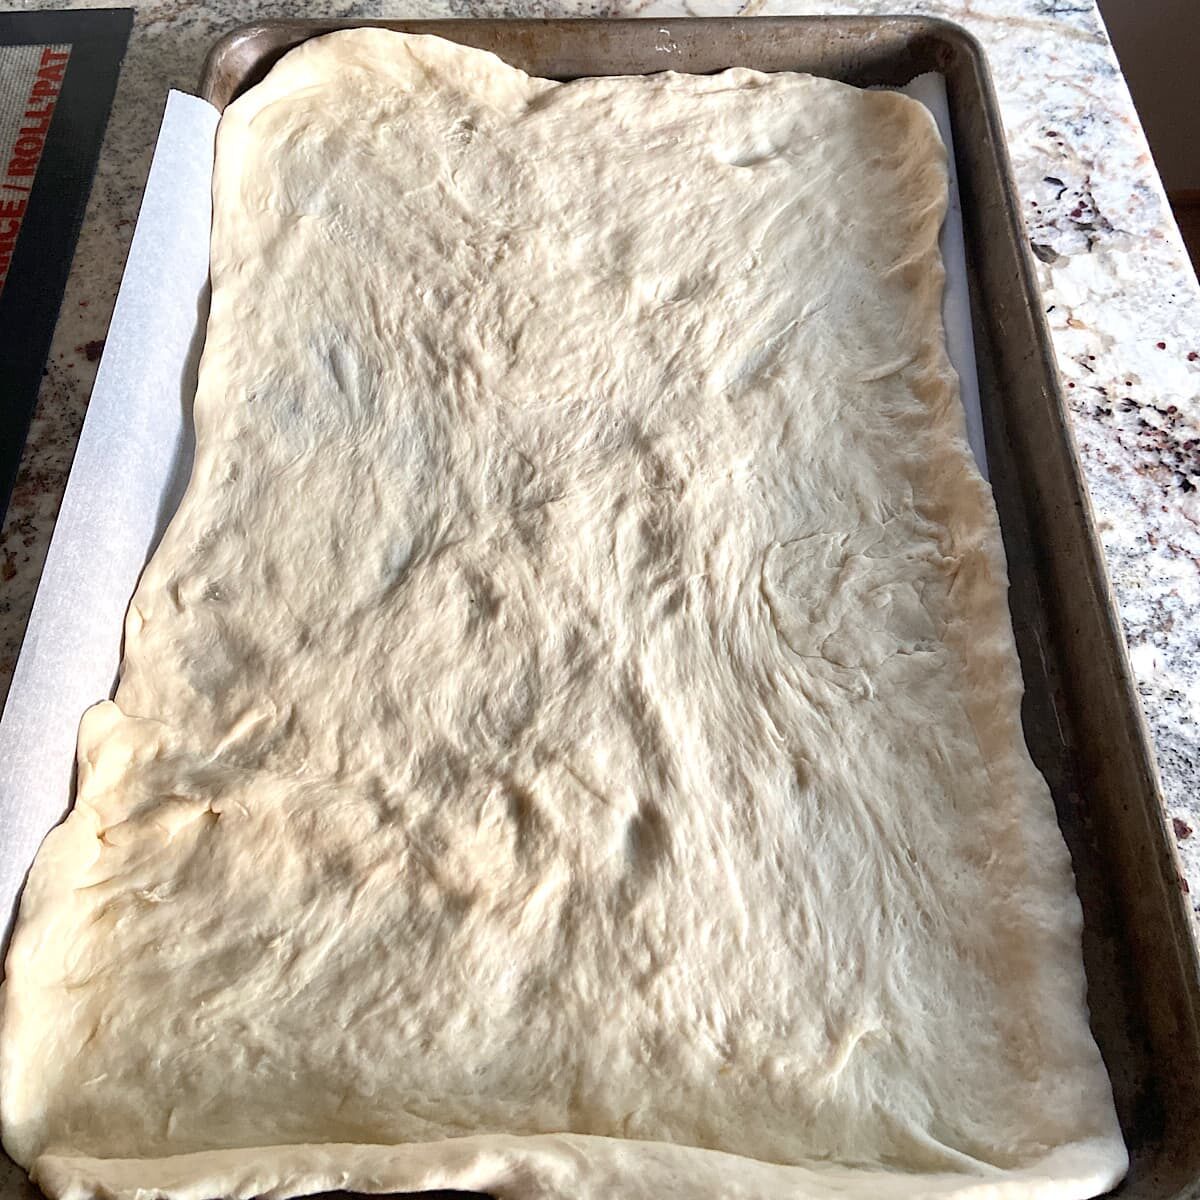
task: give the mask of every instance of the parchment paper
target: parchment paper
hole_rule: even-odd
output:
[[[0,725],[0,915],[6,935],[19,891],[42,837],[64,816],[70,801],[78,721],[87,707],[111,694],[116,682],[125,610],[142,569],[181,496],[191,458],[190,408],[206,314],[213,140],[219,114],[207,102],[173,91],[168,101],[127,264],[68,483]]]
[[[150,175],[95,386],[0,727],[0,924],[6,942],[20,889],[43,836],[65,815],[71,796],[78,722],[87,707],[111,695],[117,679],[125,612],[139,576],[180,499],[190,469],[192,446],[190,411],[206,317],[213,143],[219,113],[204,100],[175,91],[169,94]],[[986,472],[959,203],[944,78],[930,73],[902,89],[931,109],[950,152],[950,206],[940,239],[948,276],[943,306],[949,354],[961,380],[970,443],[981,470]]]

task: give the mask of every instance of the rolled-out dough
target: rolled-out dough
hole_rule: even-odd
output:
[[[1024,748],[1001,540],[990,494],[971,462],[939,317],[944,154],[929,116],[915,101],[797,75],[750,72],[549,83],[447,41],[360,29],[306,43],[223,115],[216,154],[212,308],[196,403],[197,459],[188,493],[131,601],[120,688],[81,724],[77,804],[34,863],[8,959],[0,1042],[3,1143],[52,1197],[202,1198],[459,1187],[510,1198],[1089,1197],[1116,1182],[1127,1164],[1108,1081],[1086,1020],[1078,903],[1047,789]]]

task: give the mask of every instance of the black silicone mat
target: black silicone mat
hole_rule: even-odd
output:
[[[133,16],[131,9],[0,13],[0,520],[10,497],[90,189]]]

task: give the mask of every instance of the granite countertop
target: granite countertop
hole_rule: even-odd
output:
[[[337,2],[315,8],[228,0],[135,2],[136,22],[20,474],[0,541],[0,692],[6,691],[69,468],[133,229],[167,88],[194,89],[204,53],[218,35],[241,22],[282,15],[407,16],[698,15],[919,12],[954,19],[978,36],[989,55],[1073,419],[1074,431],[1085,468],[1194,906],[1200,912],[1200,348],[1200,292],[1172,219],[1138,121],[1093,0],[820,0],[696,0],[581,2],[457,0]],[[53,0],[24,0],[24,9],[102,6]]]

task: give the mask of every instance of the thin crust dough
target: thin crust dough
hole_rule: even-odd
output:
[[[990,493],[971,462],[939,317],[945,155],[927,113],[911,100],[797,75],[729,72],[554,84],[441,40],[359,29],[306,43],[223,115],[216,157],[212,308],[195,410],[198,452],[190,489],[130,604],[121,686],[83,719],[76,808],[38,853],[8,958],[0,1052],[4,1144],[52,1197],[201,1198],[460,1187],[508,1198],[1089,1197],[1116,1183],[1127,1166],[1105,1070],[1086,1023],[1078,901],[1047,789],[1024,748],[1002,546]]]

